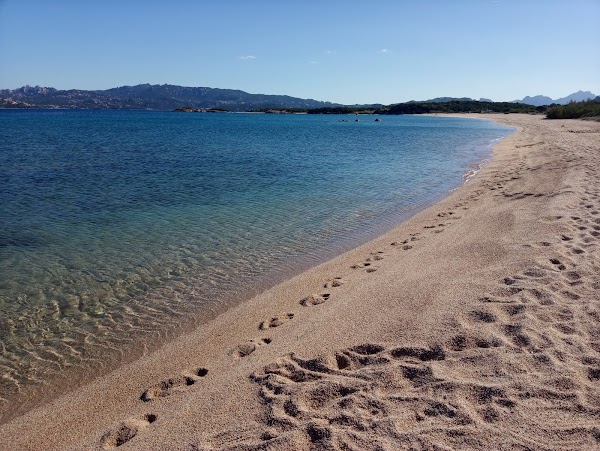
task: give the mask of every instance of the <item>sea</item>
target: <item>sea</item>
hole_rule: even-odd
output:
[[[486,120],[422,116],[375,116],[196,113],[82,110],[0,110],[0,423],[68,387],[72,387],[146,353],[179,334],[208,321],[221,312],[302,271],[353,248],[385,232],[462,184],[491,157],[492,146],[514,130]]]

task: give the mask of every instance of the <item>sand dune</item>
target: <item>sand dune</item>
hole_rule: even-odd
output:
[[[0,427],[0,449],[278,449],[599,449],[600,441],[600,122],[548,121],[538,116],[492,115],[493,119],[519,129],[496,147],[493,161],[461,188],[382,237],[284,282],[143,358],[20,417]]]

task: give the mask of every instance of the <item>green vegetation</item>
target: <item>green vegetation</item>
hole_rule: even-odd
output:
[[[446,102],[411,102],[392,105],[385,107],[378,111],[379,114],[414,114],[437,113],[486,113],[490,112],[499,113],[532,113],[539,112],[534,106],[519,103],[505,102],[481,102],[473,100],[455,100]]]
[[[600,116],[600,102],[595,100],[587,100],[589,101],[577,102],[570,102],[569,104],[556,106],[548,109],[546,117],[549,119],[568,119],[577,118],[596,117]]]
[[[410,102],[370,108],[363,106],[350,107],[352,106],[328,107],[307,110],[309,114],[377,114],[390,115],[413,114],[442,113],[540,113],[546,112],[546,107],[537,107],[525,104],[509,102],[482,102],[474,100],[454,100],[445,102],[435,102],[431,101],[425,102]]]

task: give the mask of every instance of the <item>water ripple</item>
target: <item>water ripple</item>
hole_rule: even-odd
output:
[[[392,227],[409,213],[447,193],[475,163],[489,156],[491,144],[509,131],[484,121],[440,118],[386,117],[380,124],[366,118],[359,123],[339,123],[336,116],[210,115],[149,112],[73,111],[51,113],[35,111],[0,111],[0,284],[0,401],[6,411],[19,400],[21,411],[35,405],[35,395],[50,389],[52,378],[99,374],[130,358],[133,351],[173,336],[185,324],[197,324],[282,278],[337,254]]]

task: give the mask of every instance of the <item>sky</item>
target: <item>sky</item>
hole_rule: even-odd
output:
[[[578,90],[588,90],[600,96],[600,0],[380,0],[376,1],[334,0],[220,0],[0,0],[0,89],[39,85],[61,89],[101,89],[145,83],[239,89],[252,93],[281,94],[347,104],[380,103],[386,104],[444,96],[481,98],[504,102],[540,93],[558,99]]]

